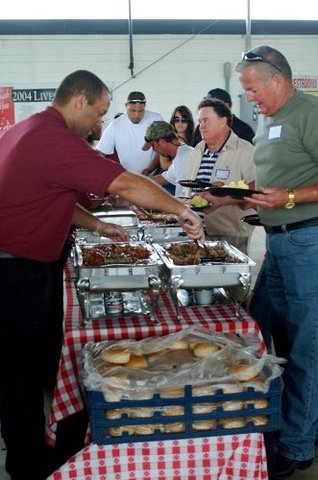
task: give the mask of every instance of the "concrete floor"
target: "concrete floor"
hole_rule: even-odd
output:
[[[265,234],[263,228],[259,227],[256,227],[253,233],[251,241],[249,254],[250,258],[254,260],[256,264],[252,269],[252,285],[254,285],[256,277],[263,259],[265,251]],[[293,480],[314,480],[318,479],[318,446],[316,449],[316,455],[314,463],[311,468],[305,471],[296,471],[294,475],[290,477]],[[0,437],[0,480],[10,480],[10,476],[5,473],[4,468],[5,448]],[[233,478],[228,480],[238,480]]]

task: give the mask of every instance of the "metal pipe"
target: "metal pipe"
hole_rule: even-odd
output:
[[[131,72],[131,77],[134,77],[134,66],[133,47],[133,28],[131,12],[131,0],[128,0],[129,16],[128,24],[129,36],[129,45],[130,59],[129,68]]]
[[[245,51],[249,51],[251,48],[251,27],[250,8],[250,0],[247,0],[247,8],[246,27],[245,46]]]

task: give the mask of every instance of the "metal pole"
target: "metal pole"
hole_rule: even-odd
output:
[[[247,9],[246,28],[245,47],[245,51],[249,51],[251,48],[251,27],[250,8],[250,0],[247,0]]]
[[[131,77],[134,77],[134,66],[133,47],[133,29],[131,13],[131,0],[128,0],[129,16],[128,24],[129,36],[129,43],[130,59],[129,68],[131,72]]]

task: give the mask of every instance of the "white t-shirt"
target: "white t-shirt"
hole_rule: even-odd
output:
[[[168,170],[162,173],[162,177],[170,183],[176,186],[175,196],[180,197],[182,196],[182,191],[183,187],[177,183],[180,180],[184,180],[188,179],[191,169],[191,154],[194,149],[190,146],[186,144],[182,144],[177,148],[177,153],[170,166]]]
[[[163,120],[162,114],[146,110],[142,120],[137,124],[132,123],[129,119],[127,113],[122,115],[113,121],[105,130],[96,148],[105,154],[113,154],[115,147],[117,152],[120,162],[127,170],[131,172],[140,173],[151,164],[155,153],[151,147],[148,151],[143,151],[142,148],[145,143],[144,137],[147,127],[154,121]]]

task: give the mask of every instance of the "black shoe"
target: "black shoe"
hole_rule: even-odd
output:
[[[297,470],[304,470],[310,467],[313,463],[313,459],[305,460],[303,461],[290,459],[279,454],[276,454],[276,474],[277,480],[284,479],[289,477]]]

